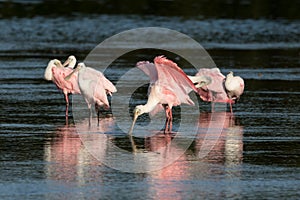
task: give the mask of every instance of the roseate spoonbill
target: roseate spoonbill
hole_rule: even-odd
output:
[[[84,63],[79,63],[76,68],[70,75],[65,78],[67,80],[71,78],[72,78],[73,74],[77,72],[78,72],[78,81],[80,90],[88,106],[90,114],[90,118],[89,123],[90,124],[92,116],[92,112],[91,105],[95,103],[95,109],[97,113],[98,119],[98,125],[99,123],[100,107],[105,107],[103,108],[108,109],[110,107],[108,102],[107,95],[112,95],[112,93],[117,92],[116,88],[101,72],[89,67],[86,67]]]
[[[135,107],[134,112],[133,122],[130,129],[128,134],[131,135],[136,121],[138,117],[144,113],[150,113],[150,114],[159,110],[163,107],[165,110],[166,118],[165,129],[165,133],[172,131],[172,107],[180,105],[182,103],[190,105],[194,105],[194,103],[187,94],[193,90],[197,92],[197,89],[192,82],[183,71],[182,69],[177,66],[177,64],[163,56],[157,56],[154,60],[154,64],[147,61],[142,61],[137,63],[136,66],[144,72],[150,79],[150,84],[148,90],[148,102],[144,105],[139,105]]]
[[[235,103],[240,97],[243,93],[244,89],[244,80],[239,76],[235,76],[234,77],[233,72],[229,72],[229,73],[226,77],[225,84],[225,88],[227,92],[227,94],[230,100],[234,100]],[[230,109],[232,113],[232,105],[230,101]]]
[[[80,94],[80,90],[78,84],[78,80],[77,73],[74,73],[74,76],[68,80],[65,80],[65,77],[73,72],[73,69],[69,68],[64,68],[59,60],[55,59],[54,60],[50,60],[44,74],[44,78],[47,80],[52,81],[58,88],[62,90],[65,98],[66,104],[66,111],[65,113],[66,123],[68,123],[68,113],[69,101],[68,94],[72,93],[73,94]]]
[[[213,68],[209,69],[207,68],[203,68],[199,70],[199,72],[194,76],[189,76],[193,83],[198,83],[198,84],[194,85],[198,88],[198,93],[200,97],[203,101],[212,102],[212,108],[214,107],[214,103],[216,102],[223,103],[229,103],[230,105],[230,110],[232,113],[232,103],[235,103],[236,96],[233,98],[230,97],[228,92],[234,90],[232,89],[236,87],[236,81],[232,82],[229,88],[228,89],[224,83],[228,79],[222,74],[218,68]],[[203,77],[208,77],[207,79],[211,81],[207,84],[203,86],[199,85],[199,82],[197,79],[198,76]],[[242,91],[239,95],[239,97],[242,93]],[[244,85],[243,82],[242,85]]]
[[[72,55],[70,55],[66,61],[62,64],[64,68],[65,66],[66,68],[66,66],[72,69],[74,69],[75,66],[77,61],[76,57]]]

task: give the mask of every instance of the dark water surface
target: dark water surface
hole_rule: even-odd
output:
[[[244,199],[296,199],[300,197],[300,113],[300,59],[300,21],[277,20],[235,20],[207,19],[203,20],[146,16],[142,17],[131,15],[95,15],[89,16],[51,18],[44,17],[0,19],[0,70],[1,113],[0,120],[0,199],[167,199],[219,199],[223,198]],[[147,26],[161,26],[183,32],[201,43],[208,51],[221,71],[226,74],[231,70],[245,79],[246,86],[245,91],[239,102],[234,107],[234,117],[226,112],[210,113],[210,105],[200,101],[199,131],[188,150],[175,149],[183,154],[175,163],[159,171],[135,174],[122,172],[106,166],[91,155],[82,142],[82,136],[78,134],[71,114],[69,125],[65,125],[64,111],[65,107],[63,95],[52,83],[43,80],[43,74],[49,59],[56,58],[64,60],[69,54],[74,54],[82,61],[89,51],[106,38],[126,29]],[[128,136],[116,128],[117,118],[105,118],[100,120],[99,133],[89,135],[95,146],[89,148],[99,148],[103,158],[108,155],[106,146],[98,146],[108,139],[123,149],[132,149]],[[207,131],[209,126],[222,129],[220,138],[213,138],[209,141],[215,144],[209,154],[203,158],[199,157],[203,140],[203,132]],[[150,139],[135,139],[139,148],[147,152],[154,151],[165,142],[163,137],[158,135]],[[113,82],[120,69],[133,67],[136,57],[127,57],[113,63],[115,71],[111,72]],[[142,89],[143,94],[137,97],[137,101],[142,100],[148,90]],[[141,54],[135,56],[142,58],[148,56]],[[174,115],[175,124],[179,115]],[[84,122],[76,126],[87,126]]]

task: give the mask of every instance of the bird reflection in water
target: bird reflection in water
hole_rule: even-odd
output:
[[[228,112],[213,112],[211,113],[201,113],[199,117],[198,128],[199,126],[197,137],[195,141],[195,145],[196,153],[201,160],[214,163],[224,163],[229,164],[240,163],[242,162],[243,144],[243,128],[235,124],[235,118],[233,114]]]
[[[242,159],[243,147],[243,128],[236,124],[236,120],[234,115],[229,112],[204,112],[199,115],[198,128],[198,132],[194,142],[195,145],[190,147],[189,150],[195,151],[194,153],[199,160],[214,163],[241,163]],[[146,152],[150,151],[162,153],[166,152],[171,151],[170,146],[171,148],[172,141],[176,134],[165,134],[161,131],[157,131],[156,133],[152,133],[150,137],[145,137],[144,142],[143,151]],[[134,152],[138,151],[137,146],[135,142],[135,137],[129,136],[133,150]],[[172,148],[176,148],[175,144]],[[184,152],[184,149],[180,150]]]
[[[105,156],[107,137],[104,133],[109,132],[114,125],[114,118],[104,118],[99,121],[100,125],[90,126],[87,123],[89,119],[84,120],[75,124],[77,126],[69,125],[58,127],[55,133],[45,145],[45,161],[47,161],[45,172],[49,179],[57,180],[61,180],[69,182],[76,182],[79,184],[84,184],[86,180],[98,175],[90,171],[88,166],[97,166],[102,165],[93,155],[95,150],[98,156]],[[88,150],[85,146],[88,145]]]
[[[183,152],[181,157],[171,164],[161,169],[150,174],[151,178],[155,180],[157,184],[152,186],[149,190],[153,192],[156,199],[182,199],[181,193],[186,191],[183,184],[175,184],[179,182],[190,181],[195,179],[200,180],[205,179],[208,177],[219,177],[222,179],[227,179],[232,180],[232,176],[238,179],[241,175],[240,167],[234,167],[229,170],[224,166],[237,166],[242,162],[243,144],[243,128],[236,124],[236,118],[229,112],[214,112],[212,113],[201,113],[198,122],[199,130],[195,141],[187,151]],[[149,149],[154,151],[162,146],[166,144],[170,144],[173,140],[167,140],[162,137],[155,137],[147,139]],[[201,185],[196,190],[201,194],[207,194],[207,191],[201,189]],[[173,196],[167,195],[168,194],[177,194]],[[224,188],[225,191],[228,188]]]

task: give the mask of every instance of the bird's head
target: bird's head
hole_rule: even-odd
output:
[[[138,117],[139,116],[143,114],[144,112],[143,105],[139,105],[137,106],[136,106],[133,112],[133,122],[130,129],[128,133],[130,135],[132,135],[133,129],[135,124]]]
[[[75,70],[80,71],[78,70],[82,70],[81,69],[86,67],[84,63],[82,61],[80,64],[79,62]]]
[[[143,107],[145,106],[141,105],[137,105],[139,106],[136,106],[133,112],[135,114],[133,115],[137,117],[143,114],[144,113],[143,109],[144,111]]]
[[[233,72],[231,71],[227,74],[226,78],[230,78],[233,77]]]
[[[212,82],[212,78],[208,76],[199,76],[199,80],[197,81],[199,81],[195,86],[196,88],[200,88],[204,86],[208,85]]]
[[[53,59],[55,60],[51,60],[53,61],[53,65],[55,65],[57,67],[63,67],[61,63],[58,59]]]
[[[48,63],[47,67],[45,71],[44,76],[45,79],[50,81],[50,79],[51,81],[53,76],[52,72],[52,69],[55,67],[62,67],[60,61],[56,59],[52,59],[54,60],[50,60]]]
[[[67,60],[63,63],[63,67],[66,67],[68,65],[72,68],[74,68],[75,65],[77,60],[76,60],[75,56],[71,55],[70,55]]]
[[[85,64],[83,63],[79,63],[75,69],[67,76],[64,78],[67,82],[72,76],[72,75],[80,70],[85,67]]]

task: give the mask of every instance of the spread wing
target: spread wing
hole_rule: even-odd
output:
[[[177,66],[177,64],[163,56],[159,56],[154,59],[155,66],[157,71],[157,83],[162,87],[172,92],[177,98],[180,102],[180,103],[184,103],[192,105],[194,105],[193,101],[192,101],[188,95],[188,93],[192,91],[193,90],[197,92],[197,89],[192,82],[183,71],[182,69]]]
[[[154,83],[158,80],[158,76],[156,68],[154,64],[147,61],[141,61],[137,63],[136,66],[137,67],[141,70],[148,76],[149,76],[150,80],[150,84]]]

